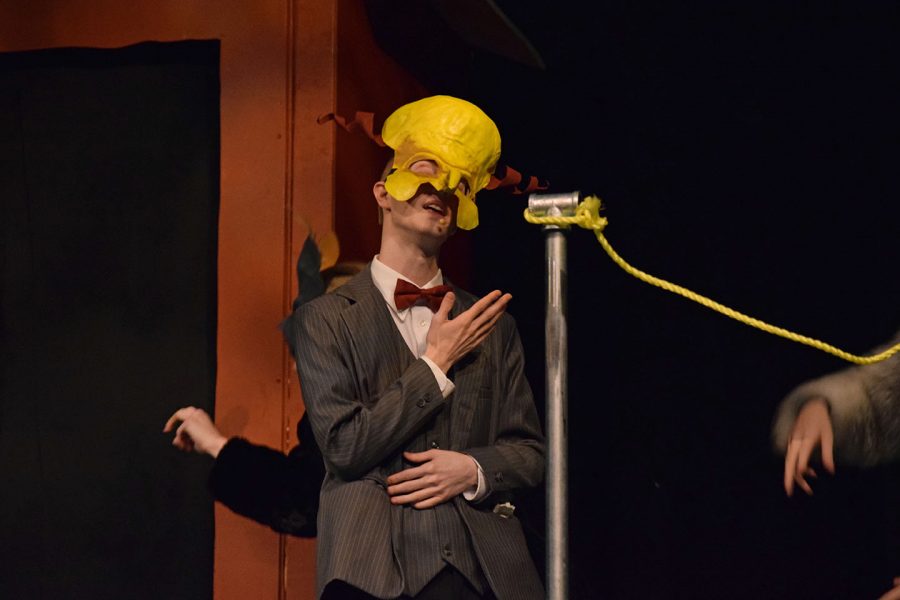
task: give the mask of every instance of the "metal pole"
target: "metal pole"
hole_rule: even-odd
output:
[[[546,389],[547,475],[546,491],[547,527],[546,561],[547,565],[547,600],[568,600],[568,532],[567,445],[567,338],[566,303],[567,277],[565,228],[553,225],[543,227],[545,235],[547,288],[545,330],[546,344]],[[534,195],[529,196],[529,208],[533,213],[544,216],[573,216],[578,203],[580,192],[568,194]]]

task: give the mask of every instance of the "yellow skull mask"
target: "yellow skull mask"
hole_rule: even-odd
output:
[[[500,155],[500,134],[494,122],[474,104],[449,96],[432,96],[402,106],[388,117],[382,129],[382,137],[386,145],[395,151],[393,169],[384,182],[389,194],[398,201],[409,201],[415,194],[421,184],[431,184],[437,191],[452,190],[459,200],[457,226],[462,229],[472,229],[478,225],[478,213],[474,195],[488,184]],[[438,171],[433,175],[412,172],[409,167],[421,160],[435,161]]]

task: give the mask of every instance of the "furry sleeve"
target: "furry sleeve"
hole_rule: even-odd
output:
[[[861,466],[870,466],[900,458],[900,353],[888,359],[869,365],[855,366],[803,383],[792,391],[781,403],[776,414],[772,434],[774,446],[779,452],[784,453],[790,433],[797,415],[803,404],[812,398],[824,398],[829,405],[835,436],[835,457],[840,463]],[[880,351],[900,341],[900,331],[892,341],[875,351]]]

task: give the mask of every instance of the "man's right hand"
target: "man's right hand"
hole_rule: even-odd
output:
[[[452,291],[446,294],[439,309],[434,316],[426,340],[426,350],[424,355],[430,359],[445,373],[459,360],[480,344],[493,329],[512,297],[508,294],[502,294],[499,290],[495,290],[479,300],[464,312],[450,320],[449,313],[455,301],[455,296]]]
[[[806,402],[799,412],[789,437],[785,456],[784,487],[788,496],[792,496],[795,483],[808,494],[812,495],[812,489],[804,477],[816,477],[815,470],[809,466],[810,459],[815,449],[821,445],[822,464],[833,475],[835,471],[833,452],[833,431],[827,403],[823,398],[816,398]]]

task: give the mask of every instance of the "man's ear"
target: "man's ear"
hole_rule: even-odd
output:
[[[389,211],[390,209],[390,201],[391,199],[383,181],[378,181],[373,186],[373,195],[381,209]]]

